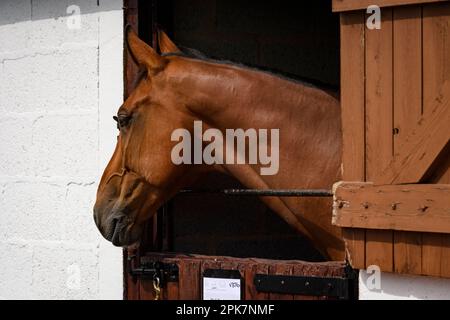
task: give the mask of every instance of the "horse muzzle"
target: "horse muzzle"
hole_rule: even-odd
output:
[[[102,216],[100,213],[99,208],[94,208],[94,219],[97,226],[100,232],[105,239],[111,242],[116,246],[122,246],[120,247],[128,246],[135,243],[139,239],[140,234],[138,229],[128,216],[121,212],[112,212],[107,215],[103,214]]]

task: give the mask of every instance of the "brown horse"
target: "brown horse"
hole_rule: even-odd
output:
[[[337,94],[302,83],[290,80],[268,73],[224,62],[185,57],[164,33],[160,34],[161,55],[139,39],[131,28],[126,29],[126,42],[134,60],[142,69],[135,89],[119,109],[116,118],[120,131],[115,151],[101,178],[94,210],[94,219],[103,236],[118,246],[129,246],[140,239],[145,221],[152,217],[159,207],[182,188],[192,183],[202,175],[215,170],[232,175],[247,187],[252,189],[309,188],[329,189],[340,177],[341,143],[340,109]],[[193,124],[197,119],[202,121],[203,129],[216,128],[222,132],[229,128],[256,129],[279,128],[279,171],[273,175],[260,175],[261,164],[186,164],[176,165],[171,160],[171,151],[177,143],[170,138],[175,129],[184,128],[193,134]],[[327,257],[334,260],[344,260],[344,246],[341,236],[341,230],[331,224],[331,199],[287,197],[261,197],[262,201],[298,231],[304,235]]]

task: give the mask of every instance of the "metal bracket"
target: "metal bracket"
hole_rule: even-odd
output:
[[[334,297],[345,300],[354,298],[356,273],[352,270],[346,269],[346,277],[326,277],[304,276],[275,275],[261,274],[256,274],[254,278],[254,284],[257,290],[263,292],[305,295]]]
[[[141,263],[139,267],[134,268],[130,268],[129,274],[133,276],[138,276],[144,278],[149,278],[153,279],[155,276],[159,278],[161,286],[168,282],[177,282],[179,278],[179,270],[177,264],[173,263],[165,263],[158,261],[152,261]]]

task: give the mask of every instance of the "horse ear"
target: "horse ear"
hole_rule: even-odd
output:
[[[158,38],[160,50],[163,53],[180,53],[181,51],[173,42],[164,31],[160,30],[158,30]]]
[[[125,29],[126,43],[128,48],[135,63],[146,67],[148,71],[155,73],[159,71],[164,67],[166,62],[164,58],[159,55],[155,50],[139,38],[133,29],[129,24]]]

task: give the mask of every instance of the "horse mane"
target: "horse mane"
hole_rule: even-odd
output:
[[[309,87],[320,89],[327,91],[338,92],[339,88],[338,86],[323,82],[319,80],[305,77],[272,68],[259,66],[251,64],[220,59],[213,57],[209,57],[200,51],[189,47],[179,46],[181,52],[164,53],[160,56],[168,57],[173,56],[177,56],[213,63],[217,64],[234,66],[254,71],[263,72],[282,79]]]

